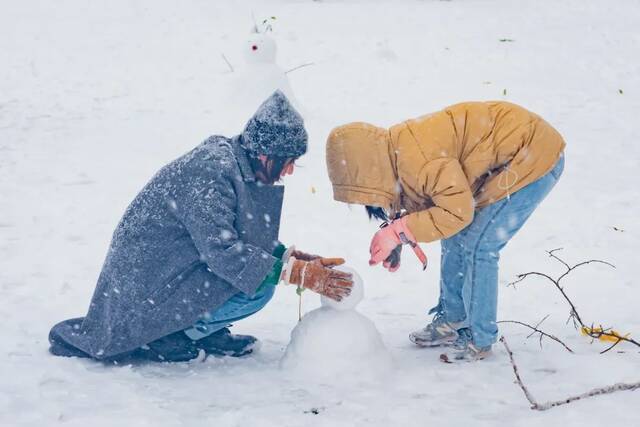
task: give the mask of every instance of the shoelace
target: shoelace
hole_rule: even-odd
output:
[[[456,344],[465,345],[470,342],[472,342],[472,336],[471,332],[469,328],[462,328],[457,331],[458,333],[458,337],[456,341]]]
[[[425,327],[424,330],[426,331],[429,327],[430,326],[435,327],[441,323],[444,323],[443,318],[443,313],[441,312],[436,312],[432,319],[431,324]]]

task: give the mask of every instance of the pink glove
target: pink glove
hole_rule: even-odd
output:
[[[406,226],[406,217],[404,217],[393,221],[375,233],[370,245],[370,253],[371,257],[369,261],[369,265],[375,265],[387,259],[398,245],[402,245],[403,243],[400,237],[400,233],[404,232],[408,238],[414,240],[412,234]]]
[[[368,264],[372,266],[382,262],[384,263],[398,245],[409,244],[421,262],[424,268],[426,268],[427,262],[426,256],[417,244],[414,236],[407,226],[407,216],[395,220],[379,230],[374,236],[371,242],[370,249],[371,257]],[[389,269],[392,272],[397,270],[399,265]]]

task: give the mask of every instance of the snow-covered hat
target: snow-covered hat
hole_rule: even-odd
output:
[[[269,155],[294,158],[306,154],[308,136],[304,126],[303,119],[280,90],[276,90],[259,108],[247,124],[242,134],[242,145],[253,158],[259,155]]]

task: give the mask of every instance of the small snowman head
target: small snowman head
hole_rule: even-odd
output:
[[[353,286],[350,295],[339,302],[324,296],[321,296],[321,306],[341,311],[350,310],[354,310],[364,297],[364,288],[362,279],[354,269],[347,267],[342,266],[335,268],[353,275]]]
[[[245,43],[244,51],[245,57],[248,63],[253,64],[275,64],[277,49],[276,43],[274,39],[265,33],[252,33]]]

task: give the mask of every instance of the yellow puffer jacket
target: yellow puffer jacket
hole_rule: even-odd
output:
[[[539,116],[519,106],[505,102],[467,102],[448,107],[441,111],[404,122],[386,129],[363,123],[353,123],[335,128],[328,137],[326,151],[328,173],[333,186],[335,200],[349,203],[382,207],[393,213],[405,212],[409,214],[407,225],[419,241],[427,242],[450,237],[466,227],[473,219],[475,208],[481,208],[506,197],[541,177],[551,170],[564,150],[565,144],[560,134]]]

